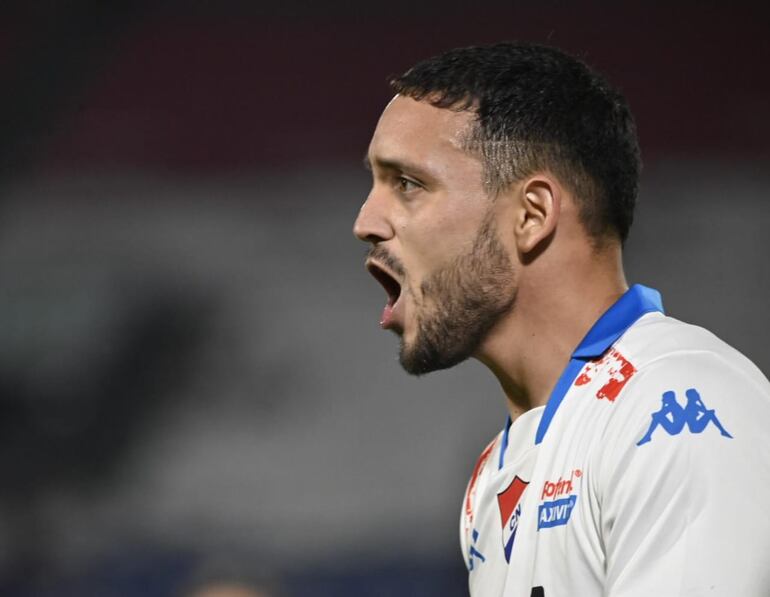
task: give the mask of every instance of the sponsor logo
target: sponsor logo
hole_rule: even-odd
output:
[[[508,487],[497,495],[498,504],[501,516],[502,534],[502,540],[506,562],[510,562],[510,556],[521,514],[521,497],[528,484],[516,475]]]
[[[715,409],[707,409],[699,393],[693,387],[685,391],[686,399],[685,407],[679,404],[674,391],[667,391],[662,394],[661,409],[651,414],[651,420],[648,430],[636,445],[640,446],[651,441],[653,432],[661,426],[665,432],[672,436],[679,435],[686,426],[692,434],[700,434],[711,424],[719,430],[722,436],[729,438],[733,437],[722,425],[715,413]]]
[[[555,498],[562,495],[571,494],[573,491],[573,483],[576,477],[578,478],[582,476],[582,471],[579,469],[574,469],[568,478],[565,478],[560,476],[558,480],[553,482],[549,481],[545,482],[541,495],[541,501],[547,498]]]
[[[610,348],[601,358],[590,361],[575,381],[575,386],[583,386],[595,380],[601,385],[596,394],[596,399],[606,399],[613,403],[625,385],[638,370],[620,353],[615,348]]]
[[[557,526],[566,525],[577,500],[577,495],[572,495],[566,498],[542,503],[538,509],[538,529],[549,528]]]
[[[545,481],[540,498],[542,502],[538,508],[538,529],[567,525],[578,496],[574,495],[576,480],[582,476],[582,471],[578,469],[573,469],[568,477],[560,477],[555,481]]]

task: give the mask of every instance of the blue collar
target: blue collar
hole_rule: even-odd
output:
[[[661,294],[656,290],[638,284],[633,286],[616,301],[595,323],[572,354],[572,358],[588,360],[596,358],[604,354],[625,332],[634,323],[643,315],[650,312],[663,312]]]
[[[638,284],[633,286],[625,293],[598,319],[572,354],[570,361],[557,382],[547,403],[536,433],[535,444],[541,443],[551,422],[563,399],[587,361],[600,357],[644,314],[652,312],[663,312],[661,294],[655,290]],[[499,468],[503,467],[504,455],[507,446],[511,420],[508,418],[503,437],[500,455]]]

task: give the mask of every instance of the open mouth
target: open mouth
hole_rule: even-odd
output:
[[[387,303],[384,307],[380,323],[383,328],[387,328],[392,327],[393,319],[393,311],[401,295],[402,288],[395,276],[378,264],[370,261],[366,266],[370,274],[382,285],[386,292],[387,296]]]
[[[367,264],[367,268],[370,273],[384,288],[388,296],[388,304],[392,306],[399,299],[401,292],[401,284],[396,280],[394,276],[375,263],[371,262]]]

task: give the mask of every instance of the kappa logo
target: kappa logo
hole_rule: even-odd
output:
[[[714,409],[707,409],[699,393],[693,387],[686,391],[687,402],[684,408],[678,403],[674,390],[663,392],[660,410],[652,413],[650,426],[644,436],[636,445],[640,446],[651,441],[653,433],[658,427],[662,427],[669,435],[674,436],[680,434],[686,426],[692,434],[702,433],[710,423],[720,431],[722,436],[729,438],[733,437],[722,425],[716,415]]]
[[[520,502],[523,493],[529,483],[516,476],[511,482],[507,488],[497,495],[498,504],[501,516],[502,532],[502,540],[506,562],[510,562],[510,556],[521,514],[521,506]]]
[[[541,495],[541,500],[548,498],[560,498],[542,502],[538,508],[538,530],[567,524],[577,500],[577,495],[574,495],[576,479],[582,477],[582,470],[574,469],[568,478],[561,477],[555,482],[547,481],[544,485]]]
[[[610,402],[614,402],[625,385],[637,371],[633,364],[628,361],[623,355],[614,348],[610,348],[603,357],[590,361],[575,381],[576,386],[586,385],[596,379],[602,384],[596,394],[596,399],[606,399]]]

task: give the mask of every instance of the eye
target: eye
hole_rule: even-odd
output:
[[[410,193],[423,187],[417,182],[409,178],[403,176],[399,176],[396,180],[398,190],[404,193]]]

